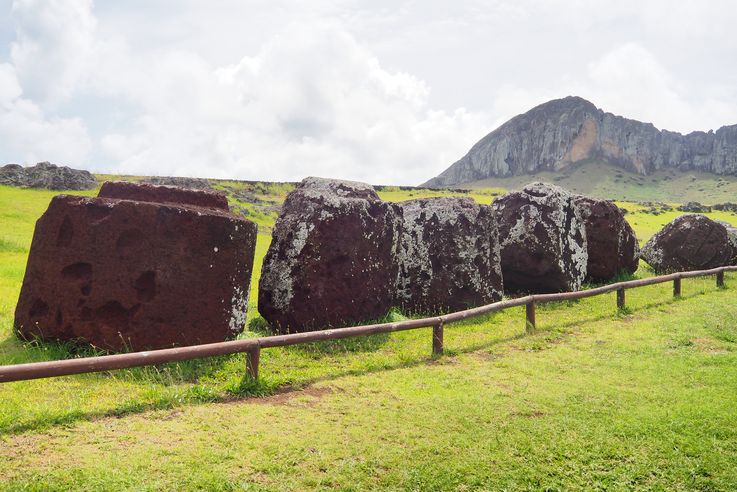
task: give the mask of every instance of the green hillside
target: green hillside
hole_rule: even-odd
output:
[[[717,176],[712,174],[690,171],[686,172],[675,170],[659,171],[647,176],[631,173],[612,165],[589,161],[555,172],[543,172],[531,175],[487,179],[456,186],[476,189],[494,187],[506,189],[518,189],[532,181],[544,181],[556,184],[573,191],[598,197],[627,201],[658,201],[672,203],[684,203],[690,201],[696,201],[709,205],[726,202],[737,202],[737,176]]]
[[[538,332],[524,336],[524,308],[507,311],[446,327],[446,357],[430,358],[431,330],[417,330],[354,340],[264,350],[259,383],[244,379],[245,359],[240,355],[163,366],[0,385],[0,490],[305,490],[309,489],[468,490],[730,490],[737,484],[737,274],[726,275],[727,289],[716,289],[713,278],[683,281],[683,298],[674,300],[668,284],[627,291],[628,310],[616,313],[614,295],[538,307]],[[12,322],[34,224],[55,193],[0,187],[0,365],[88,355],[68,345],[19,342],[12,333]],[[242,338],[267,333],[255,303],[258,275],[278,207],[292,184],[218,182],[260,227],[248,322]],[[640,204],[622,203],[642,242],[679,212],[651,215]],[[449,192],[386,187],[379,194],[389,201],[454,193]],[[488,204],[505,186],[462,193]],[[737,223],[735,215],[714,212],[711,216]],[[635,276],[652,275],[644,265]],[[395,310],[386,319],[405,318]]]

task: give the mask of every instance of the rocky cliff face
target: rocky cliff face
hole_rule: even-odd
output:
[[[486,178],[528,174],[540,171],[555,171],[584,160],[594,159],[610,163],[640,174],[647,174],[655,170],[666,168],[677,168],[683,170],[696,170],[718,174],[737,174],[737,125],[723,127],[716,131],[690,133],[686,135],[656,128],[651,124],[625,118],[604,112],[580,97],[567,97],[545,103],[511,119],[475,144],[467,154],[437,177],[426,182],[424,186],[438,187],[470,182]]]

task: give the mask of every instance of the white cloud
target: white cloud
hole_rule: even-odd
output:
[[[653,53],[637,43],[629,42],[615,47],[601,58],[587,65],[587,79],[578,90],[581,95],[589,98],[605,110],[631,118],[653,123],[659,128],[686,133],[691,131],[712,129],[722,125],[737,122],[737,106],[721,98],[719,93],[706,86],[692,95],[686,85],[670,72]]]
[[[576,0],[464,1],[454,3],[405,1],[323,0],[303,5],[279,0],[255,3],[225,0],[217,6],[191,0],[164,2],[100,2],[93,13],[92,0],[14,0],[11,16],[17,37],[10,43],[0,32],[0,44],[7,44],[7,63],[0,62],[0,161],[43,158],[98,170],[261,179],[296,179],[313,174],[391,183],[419,183],[440,172],[498,124],[549,99],[574,94],[586,97],[603,109],[678,131],[713,128],[737,121],[737,65],[728,62],[737,48],[737,38],[729,35],[737,17],[737,10],[720,0],[673,5],[665,0],[606,2]]]
[[[37,104],[23,97],[20,83],[13,67],[8,64],[0,64],[0,140],[3,150],[23,162],[34,162],[53,159],[58,162],[76,163],[87,159],[92,148],[84,124],[77,118],[48,118]]]
[[[12,15],[15,20],[17,40],[11,45],[11,59],[27,96],[37,102],[52,105],[69,98],[90,69],[89,62],[93,49],[96,20],[92,13],[92,0],[14,0],[12,7]]]
[[[287,180],[313,174],[371,181],[414,184],[443,169],[451,159],[463,152],[488,125],[483,116],[460,109],[450,114],[428,107],[428,86],[408,73],[385,71],[370,51],[333,23],[323,23],[311,26],[289,25],[253,56],[246,56],[237,63],[222,67],[210,66],[205,59],[191,53],[171,52],[140,62],[148,64],[149,70],[127,70],[123,86],[108,78],[101,84],[114,91],[120,91],[142,108],[140,117],[131,131],[109,133],[101,138],[101,149],[123,172],[197,175],[202,176]]]

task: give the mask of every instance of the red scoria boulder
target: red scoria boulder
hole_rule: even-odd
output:
[[[412,200],[400,203],[403,213],[403,226],[397,286],[397,303],[407,312],[428,314],[455,311],[499,301],[503,293],[503,288],[497,225],[491,207],[476,204],[472,199],[457,197],[444,197]]]
[[[280,333],[298,332],[350,325],[384,316],[392,306],[394,286],[397,274],[396,260],[401,224],[401,210],[398,206],[383,202],[369,184],[310,177],[305,179],[288,195],[273,231],[272,241],[264,260],[259,287],[259,312]]]
[[[102,193],[116,198],[97,198],[57,195],[37,222],[15,318],[16,331],[24,338],[85,341],[97,347],[113,351],[144,350],[216,342],[228,339],[242,330],[245,320],[257,229],[254,223],[232,215],[221,206],[222,200],[208,196],[196,197],[189,191],[146,185],[106,184]]]
[[[733,245],[733,241],[725,226],[702,215],[694,214],[687,214],[678,217],[668,224],[651,238],[642,249],[642,257],[657,273],[666,273],[682,271],[704,270],[732,264],[737,253]]]
[[[527,184],[521,191],[508,193],[494,201],[492,205],[498,222],[501,253],[501,262],[505,290],[512,292],[545,293],[578,290],[586,276],[588,258],[585,226],[580,209],[575,205],[573,195],[560,187],[543,183]]]
[[[621,273],[633,273],[638,269],[639,255],[639,245],[634,231],[625,218],[623,211],[611,201],[597,199],[585,196],[577,196],[574,203],[580,208],[586,231],[588,259],[587,268],[587,279],[599,282],[610,281]]]

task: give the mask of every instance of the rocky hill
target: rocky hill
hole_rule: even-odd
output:
[[[665,130],[659,130],[651,124],[629,119],[602,111],[588,101],[579,97],[570,96],[545,103],[511,119],[476,143],[466,155],[438,176],[426,182],[422,186],[439,187],[468,183],[493,177],[517,176],[544,171],[559,171],[575,163],[591,160],[612,164],[638,174],[647,175],[655,171],[665,169],[693,170],[723,175],[737,175],[737,125],[725,126],[716,131],[697,131],[685,135]]]
[[[26,167],[16,164],[8,164],[0,167],[0,184],[5,185],[28,188],[41,188],[53,190],[84,190],[91,189],[97,186],[97,181],[91,173],[85,170],[78,170],[63,166],[58,166],[45,161],[32,166]]]

